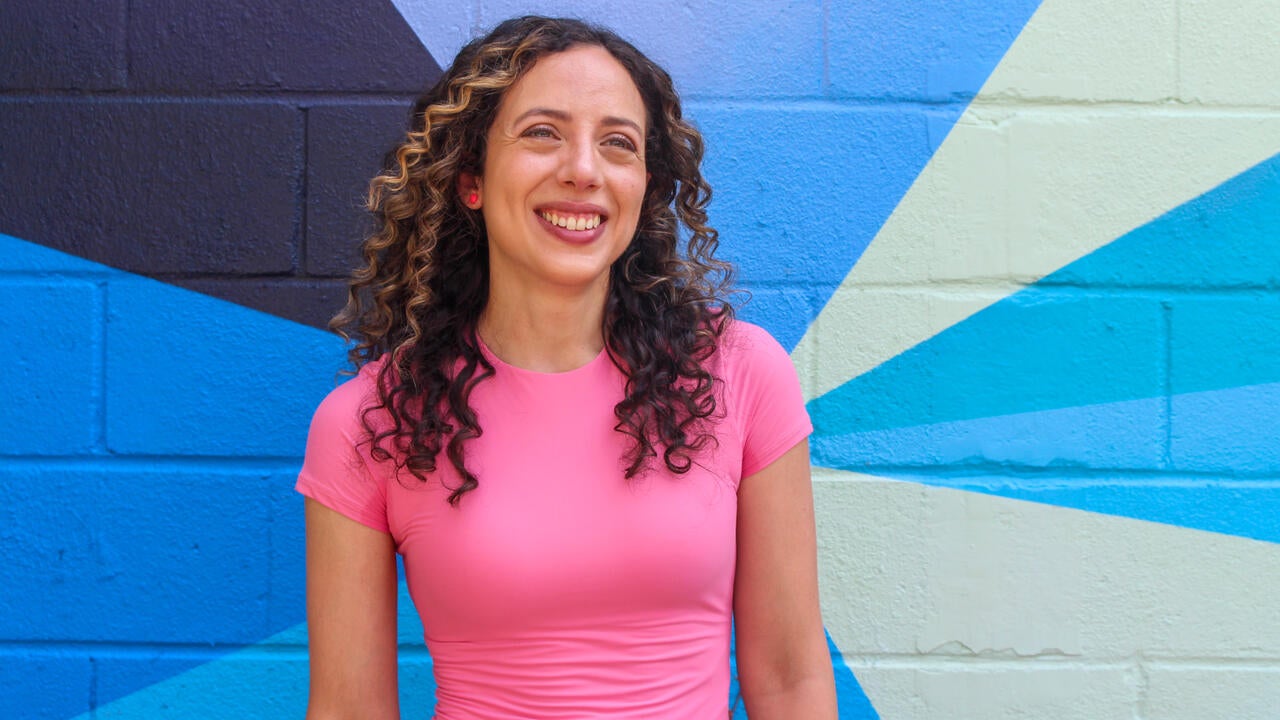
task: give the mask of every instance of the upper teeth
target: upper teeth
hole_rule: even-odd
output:
[[[541,217],[548,222],[563,228],[573,230],[588,230],[593,229],[601,223],[602,219],[600,215],[561,215],[551,211],[541,211]]]

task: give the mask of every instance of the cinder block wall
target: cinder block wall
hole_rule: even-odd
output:
[[[291,489],[310,413],[344,361],[340,342],[318,329],[337,306],[363,223],[358,208],[365,183],[403,124],[407,105],[471,31],[526,9],[586,15],[617,27],[672,71],[709,146],[705,171],[717,190],[711,216],[753,299],[742,312],[793,349],[810,400],[825,616],[844,718],[1273,718],[1280,699],[1280,245],[1279,9],[1271,2],[1016,0],[994,2],[632,3],[603,12],[590,2],[172,2],[18,3],[0,11],[0,326],[14,349],[0,415],[0,609],[0,717],[275,717],[301,714],[306,688],[300,502]],[[433,689],[417,620],[402,603],[402,704],[407,714],[428,715]]]

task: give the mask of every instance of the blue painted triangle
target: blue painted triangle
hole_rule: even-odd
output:
[[[875,430],[1118,401],[1280,380],[1280,300],[1271,291],[1280,275],[1280,245],[1273,238],[1280,221],[1280,156],[1275,156],[1178,208],[839,387],[809,403],[818,438]],[[1241,287],[1235,292],[1196,293],[1196,287]],[[842,457],[820,457],[821,464],[841,466]]]
[[[0,289],[0,303],[24,309],[0,322],[7,337],[18,338],[12,370],[0,375],[0,391],[12,411],[3,416],[0,472],[0,491],[6,498],[1,552],[32,559],[0,567],[0,585],[18,589],[0,616],[0,636],[34,641],[75,639],[101,647],[93,653],[97,702],[105,703],[269,636],[303,620],[301,502],[292,490],[312,410],[335,383],[335,373],[344,363],[344,346],[336,337],[267,314],[92,263],[7,236],[0,236],[1,271],[15,273]],[[32,431],[7,432],[14,419],[47,417],[48,404],[86,415]],[[160,652],[154,657],[122,649],[139,644],[199,646],[199,651]],[[65,327],[80,334],[64,341]]]

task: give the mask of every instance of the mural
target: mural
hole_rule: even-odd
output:
[[[13,351],[0,418],[0,609],[0,718],[299,717],[307,697],[300,499],[291,491],[311,412],[344,362],[342,343],[320,329],[338,304],[362,226],[361,189],[404,123],[408,104],[473,33],[519,11],[580,15],[613,26],[671,70],[709,146],[706,171],[717,192],[711,215],[752,299],[743,315],[768,327],[792,351],[810,400],[824,610],[843,718],[1273,718],[1280,692],[1280,242],[1280,47],[1273,40],[1280,9],[1268,2],[1094,0],[814,3],[638,2],[606,10],[587,2],[385,0],[189,3],[114,0],[0,9],[0,316]],[[434,687],[417,617],[401,595],[401,706],[409,717],[429,717]]]

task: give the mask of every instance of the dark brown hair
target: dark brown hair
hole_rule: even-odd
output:
[[[602,332],[611,359],[627,376],[625,396],[615,407],[616,430],[633,438],[624,475],[633,477],[658,455],[669,471],[682,474],[690,468],[693,454],[714,440],[703,421],[716,412],[715,379],[706,366],[733,311],[726,299],[732,268],[713,257],[718,235],[707,223],[706,207],[712,193],[700,172],[702,137],[684,118],[669,75],[612,31],[574,20],[531,16],[508,20],[463,48],[437,83],[416,102],[407,139],[390,153],[387,169],[372,181],[368,201],[377,229],[362,245],[364,265],[352,275],[346,306],[330,326],[355,344],[348,356],[356,368],[389,354],[378,380],[378,403],[362,416],[375,460],[393,460],[425,481],[443,450],[463,481],[448,497],[453,505],[479,481],[465,466],[465,443],[483,432],[469,399],[472,390],[495,371],[480,351],[475,327],[488,298],[488,250],[482,216],[464,207],[456,189],[460,172],[481,173],[486,138],[504,93],[542,57],[580,45],[602,46],[626,69],[639,91],[647,111],[646,169],[650,175],[635,236],[611,269]],[[385,410],[392,422],[378,431],[370,420],[370,413]]]

